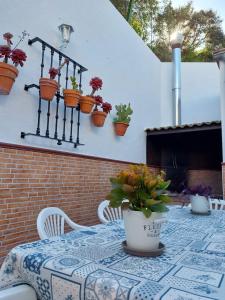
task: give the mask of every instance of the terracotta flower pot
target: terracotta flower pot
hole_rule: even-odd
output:
[[[93,107],[95,103],[95,101],[92,97],[88,96],[82,96],[80,100],[80,108],[81,112],[88,114],[91,112]]]
[[[12,65],[2,62],[0,62],[0,94],[3,95],[8,95],[10,92],[13,84],[19,72],[17,68]]]
[[[58,85],[57,81],[52,79],[46,78],[40,78],[39,82],[40,88],[40,96],[43,100],[52,101],[52,100],[58,89]]]
[[[64,95],[64,102],[67,107],[73,107],[73,108],[77,107],[78,103],[79,103],[80,99],[81,96],[79,91],[71,89],[64,89],[63,93]]]
[[[91,115],[92,120],[93,124],[97,127],[103,127],[107,114],[106,112],[100,111],[93,111]]]
[[[128,123],[120,122],[115,122],[114,125],[116,135],[120,136],[124,136],[127,129],[129,125]]]

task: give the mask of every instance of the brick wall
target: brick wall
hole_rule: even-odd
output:
[[[204,185],[208,185],[212,187],[212,195],[214,195],[216,197],[221,197],[223,188],[222,185],[222,172],[218,170],[189,170],[187,174],[188,182],[188,186],[194,186],[202,184]]]
[[[100,201],[104,199],[110,188],[109,178],[123,168],[125,168],[130,164],[127,163],[74,155],[57,152],[51,152],[47,150],[40,150],[29,148],[16,147],[0,144],[0,264],[5,256],[11,248],[19,244],[38,239],[36,227],[36,221],[38,214],[43,207],[54,206],[59,207],[65,211],[71,219],[81,224],[90,225],[98,223],[97,213],[97,208]]]

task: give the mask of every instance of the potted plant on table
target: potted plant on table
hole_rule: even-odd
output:
[[[131,108],[130,103],[128,105],[124,104],[116,105],[115,107],[117,111],[116,114],[116,116],[113,121],[116,135],[120,136],[124,136],[127,129],[129,125],[131,119],[130,116],[132,115],[133,111]]]
[[[197,185],[192,187],[184,189],[182,192],[184,195],[188,195],[190,199],[191,204],[192,212],[197,213],[204,214],[209,212],[209,203],[208,198],[210,195],[212,191],[212,188],[209,186],[201,185]]]
[[[72,89],[65,89],[63,90],[64,98],[64,102],[67,107],[71,107],[75,108],[78,104],[80,100],[81,94],[79,90],[77,82],[75,77],[71,76],[70,79],[72,85]]]
[[[0,48],[0,58],[3,58],[3,62],[0,62],[0,94],[3,95],[7,95],[9,94],[17,76],[19,72],[17,68],[19,64],[22,68],[27,57],[25,53],[25,52],[20,49],[11,49],[13,35],[12,34],[8,32],[3,35],[3,38],[6,40],[7,44],[5,45],[1,45]],[[23,41],[24,37],[29,34],[25,30],[22,34],[22,36],[16,46],[17,47],[21,41]],[[9,64],[8,61],[11,60],[13,64],[13,65]]]
[[[126,236],[126,241],[129,248],[134,250],[145,251],[155,250],[159,247],[160,237],[160,232],[161,224],[166,221],[164,214],[168,209],[165,204],[170,202],[170,199],[167,194],[166,191],[171,181],[165,181],[165,173],[162,172],[156,176],[146,165],[133,165],[127,171],[122,171],[115,177],[110,179],[112,184],[112,189],[108,196],[106,197],[110,202],[111,207],[128,206],[128,209],[123,210],[124,223]]]
[[[95,107],[95,108],[91,115],[92,123],[97,127],[101,127],[103,126],[108,113],[112,110],[112,108],[111,104],[107,102],[103,102],[103,100],[101,96],[94,96],[96,102]],[[102,111],[98,110],[98,106],[101,106]]]
[[[96,102],[94,98],[94,95],[96,91],[102,88],[103,83],[101,79],[97,77],[95,77],[91,79],[89,84],[92,88],[92,91],[90,95],[82,96],[80,100],[80,108],[81,112],[88,114],[92,111],[92,109],[94,106]]]

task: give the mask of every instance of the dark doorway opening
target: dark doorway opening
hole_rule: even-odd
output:
[[[170,191],[179,193],[187,186],[193,173],[192,170],[195,171],[195,177],[196,175],[196,171],[199,170],[202,178],[199,178],[202,184],[210,182],[217,182],[217,187],[213,188],[215,193],[222,193],[222,181],[221,183],[221,187],[218,187],[218,173],[221,173],[222,151],[221,122],[212,122],[210,123],[205,123],[174,127],[154,129],[147,129],[147,164],[151,166],[155,166],[165,170],[168,178],[171,180]],[[207,171],[207,176],[212,178],[205,179],[203,170]],[[217,174],[215,180],[213,178]]]

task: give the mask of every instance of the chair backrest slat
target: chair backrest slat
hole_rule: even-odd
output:
[[[217,199],[216,198],[214,204],[215,202],[215,208],[213,209],[218,210],[219,208],[219,200]]]
[[[113,221],[124,218],[123,217],[121,207],[115,208],[109,207],[109,201],[107,200],[105,200],[101,202],[98,208],[98,216],[100,221],[105,224],[109,222],[109,221]]]
[[[109,207],[106,207],[103,212],[103,213],[108,220],[112,220],[112,216],[111,211],[107,208]]]
[[[44,230],[48,236],[50,236],[49,225],[48,227],[48,222],[45,222],[44,226]]]
[[[115,219],[116,221],[116,209],[117,208],[113,209],[109,207],[107,208],[111,211],[112,217],[113,222]]]
[[[57,235],[60,235],[64,233],[61,231],[61,216],[59,215],[57,215]]]
[[[109,208],[111,207],[107,207],[104,209],[108,212],[109,218],[112,222],[115,218],[114,215],[114,210],[112,209]]]
[[[122,211],[121,207],[118,207],[117,210],[118,219],[123,219]]]
[[[62,235],[64,232],[64,226],[65,222],[64,217],[61,217],[61,221],[60,219],[61,224],[60,227],[61,225],[60,231]]]
[[[115,211],[115,217],[116,219],[120,219],[120,217],[119,208],[116,208]]]
[[[53,236],[52,220],[50,219],[52,219],[51,216],[50,216],[47,221],[47,222],[49,229],[49,236]]]
[[[212,200],[213,199],[209,198],[209,202],[210,210],[214,209],[212,207]]]
[[[58,216],[54,215],[52,217],[52,225],[54,236],[57,236],[57,224],[56,217]]]
[[[52,229],[52,227],[51,223],[52,225],[51,216],[49,216],[49,217],[46,221],[48,228],[50,237],[51,236],[53,235]]]

